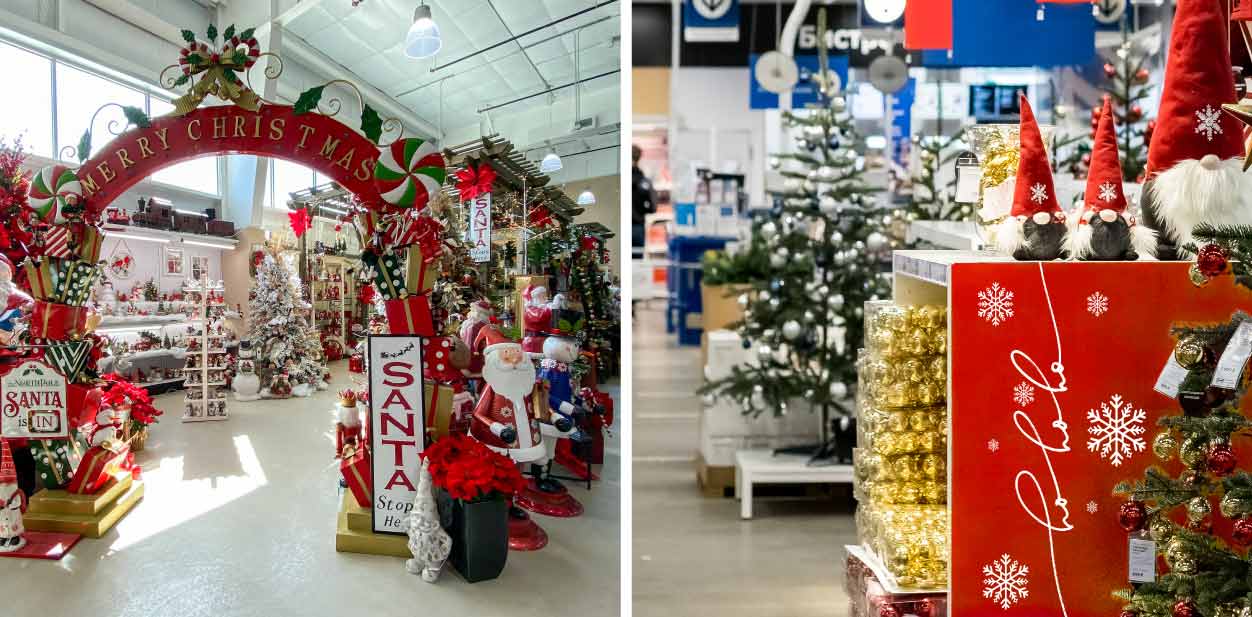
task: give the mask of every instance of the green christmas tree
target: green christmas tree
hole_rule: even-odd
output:
[[[800,401],[823,414],[823,432],[830,413],[852,414],[851,394],[856,382],[857,343],[863,339],[863,303],[869,300],[889,297],[888,264],[892,247],[891,228],[904,220],[876,203],[873,189],[865,182],[862,162],[854,148],[860,141],[845,99],[831,87],[831,80],[820,78],[824,106],[783,116],[784,125],[796,135],[797,151],[773,156],[770,164],[787,180],[771,211],[753,222],[751,243],[768,251],[766,274],[752,282],[753,290],[738,299],[745,310],[743,320],[735,325],[745,346],[754,350],[752,362],[734,368],[728,377],[705,384],[701,392],[737,401],[747,413],[787,414],[789,405]],[[828,75],[824,40],[818,54],[823,76]],[[819,31],[824,30],[825,10],[819,11]]]
[[[1155,543],[1155,552],[1163,558],[1168,570],[1152,582],[1138,583],[1131,589],[1114,594],[1127,602],[1121,615],[1139,617],[1238,617],[1252,613],[1252,564],[1246,549],[1252,542],[1252,475],[1236,468],[1238,462],[1230,441],[1238,434],[1247,434],[1252,424],[1238,409],[1245,391],[1243,374],[1229,380],[1215,379],[1218,363],[1239,326],[1250,320],[1248,315],[1238,312],[1229,323],[1212,326],[1175,327],[1172,333],[1176,340],[1174,359],[1187,371],[1177,397],[1182,413],[1161,418],[1157,424],[1163,429],[1152,441],[1153,452],[1164,464],[1180,459],[1184,470],[1175,477],[1156,465],[1146,470],[1142,479],[1120,484],[1114,492],[1131,498],[1118,509],[1119,524],[1132,535],[1146,533]],[[1218,515],[1233,520],[1232,546],[1213,535],[1213,518]]]
[[[1118,49],[1115,57],[1102,68],[1110,83],[1105,95],[1111,99],[1118,137],[1120,158],[1124,181],[1140,183],[1146,167],[1148,146],[1155,123],[1145,118],[1142,104],[1152,92],[1152,86],[1149,82],[1150,73],[1146,65],[1148,58],[1129,37],[1129,29],[1123,24],[1123,43]],[[1092,112],[1092,133],[1094,134],[1100,110],[1100,104]]]
[[[964,133],[963,129],[949,137],[937,136],[931,137],[913,136],[913,143],[920,151],[919,158],[921,166],[918,174],[912,178],[913,190],[907,216],[912,220],[945,220],[956,221],[969,220],[973,214],[973,208],[968,204],[955,203],[948,190],[956,181],[941,189],[938,185],[937,174],[941,167],[951,164],[960,153],[949,148],[953,143],[958,142]],[[945,155],[944,150],[950,151]]]

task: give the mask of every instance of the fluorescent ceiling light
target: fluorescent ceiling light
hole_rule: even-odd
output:
[[[596,204],[596,198],[590,190],[585,190],[578,195],[576,203],[581,206],[590,206]]]
[[[564,167],[561,158],[554,152],[550,152],[544,156],[540,164],[540,171],[545,174],[555,172],[560,170]]]
[[[170,239],[150,236],[143,236],[123,233],[111,232],[106,231],[106,236],[117,238],[160,243],[170,243]]]
[[[440,29],[433,19],[430,7],[423,3],[415,9],[414,20],[406,36],[404,50],[406,55],[411,58],[420,59],[428,58],[438,53],[442,46]]]

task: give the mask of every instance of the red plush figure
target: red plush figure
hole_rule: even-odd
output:
[[[485,362],[483,376],[487,384],[476,406],[471,427],[471,434],[486,445],[518,462],[528,462],[542,459],[546,454],[538,424],[534,416],[532,397],[536,376],[534,364],[527,359],[520,345],[506,338],[493,325],[482,329],[476,343],[484,346],[483,353]]]
[[[530,285],[522,292],[525,303],[523,318],[523,335],[522,348],[526,353],[541,354],[543,349],[543,343],[552,324],[553,306],[549,303],[548,290],[542,286]]]

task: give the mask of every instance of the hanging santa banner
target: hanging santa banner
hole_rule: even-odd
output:
[[[477,263],[487,262],[491,260],[491,245],[492,223],[491,213],[492,197],[490,192],[477,194],[471,202],[470,209],[469,241],[471,245],[469,251],[471,258]]]
[[[0,380],[0,435],[6,438],[54,439],[69,437],[66,389],[66,378],[52,367],[40,361],[30,360],[15,367]]]
[[[421,337],[402,335],[377,335],[368,337],[372,481],[373,489],[373,531],[380,533],[405,534],[407,517],[413,503],[424,442],[425,401],[421,377],[424,371]]]

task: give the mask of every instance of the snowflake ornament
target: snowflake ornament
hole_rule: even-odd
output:
[[[1098,187],[1099,191],[1098,200],[1105,202],[1111,202],[1117,198],[1117,193],[1116,186],[1111,182],[1104,182]]]
[[[1030,187],[1031,193],[1030,199],[1036,203],[1040,204],[1047,200],[1048,196],[1046,186],[1042,183],[1036,183]]]
[[[1034,387],[1024,381],[1013,388],[1013,400],[1020,406],[1027,406],[1035,400]]]
[[[990,452],[997,452],[1000,446],[999,441],[993,438],[987,442],[987,447]]]
[[[1086,504],[1086,511],[1090,514],[1096,514],[1098,511],[1098,505],[1093,499]]]
[[[1197,125],[1194,132],[1205,135],[1207,141],[1212,141],[1215,135],[1224,133],[1220,124],[1220,110],[1212,108],[1212,105],[1206,105],[1204,109],[1196,111]]]
[[[1101,403],[1099,410],[1092,409],[1087,412],[1088,432],[1092,437],[1087,441],[1088,451],[1098,452],[1101,459],[1107,459],[1115,468],[1132,457],[1135,452],[1143,452],[1147,446],[1144,437],[1145,429],[1143,425],[1147,414],[1141,409],[1136,409],[1129,401],[1123,401],[1121,396],[1115,394],[1106,402]]]
[[[1012,559],[1008,553],[1003,553],[1001,558],[983,566],[982,570],[984,577],[983,597],[991,599],[1004,610],[1028,596],[1028,578],[1029,568]]]
[[[1099,317],[1108,311],[1109,305],[1109,300],[1107,296],[1098,291],[1087,297],[1087,311],[1096,317]]]
[[[1014,315],[1013,304],[1014,293],[1000,286],[998,282],[993,282],[992,286],[978,293],[979,305],[978,316],[989,322],[994,326],[998,326]]]

